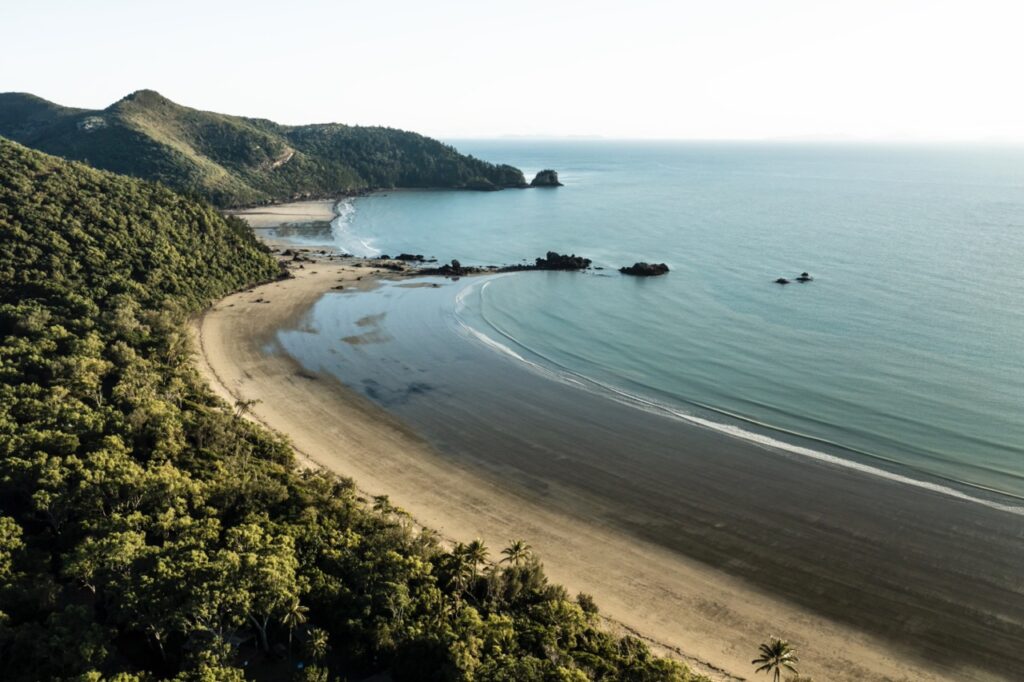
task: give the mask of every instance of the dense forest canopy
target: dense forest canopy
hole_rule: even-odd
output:
[[[490,189],[527,186],[521,171],[511,166],[493,164],[458,153],[453,147],[417,134],[388,128],[351,126],[336,124],[285,126],[263,120],[200,111],[176,104],[153,91],[143,90],[131,94],[105,109],[92,111],[64,107],[25,93],[0,93],[0,135],[48,153],[88,163],[94,167],[161,182],[173,188],[200,196],[222,207],[261,203],[374,188],[423,187]]]
[[[593,601],[548,583],[540,564],[523,542],[491,551],[479,541],[446,549],[383,497],[363,502],[349,480],[297,468],[290,446],[211,395],[193,370],[185,319],[227,292],[279,276],[279,268],[242,223],[161,186],[70,163],[0,139],[0,678],[6,680],[239,680],[246,679],[353,680],[384,671],[394,680],[637,680],[699,680],[678,663],[654,657],[638,639],[614,637],[599,626]]]

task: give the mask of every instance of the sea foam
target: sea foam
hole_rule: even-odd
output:
[[[843,467],[898,483],[912,486],[1016,515],[1024,516],[1024,506],[1003,503],[975,496],[951,486],[916,478],[786,441],[779,438],[699,416],[654,399],[625,390],[587,376],[564,366],[523,343],[491,321],[484,311],[484,295],[495,276],[474,283],[460,290],[456,296],[453,313],[458,327],[465,335],[492,350],[512,359],[544,377],[589,391],[627,406],[706,428],[767,448]],[[470,305],[467,299],[471,293],[476,293],[479,306],[474,312],[490,331],[506,340],[506,344],[473,327],[465,317]],[[802,434],[784,431],[766,423],[757,422],[707,406],[702,408],[766,429],[795,436],[805,440],[821,440]],[[892,461],[869,452],[851,451],[862,456]],[[953,481],[957,484],[982,490],[988,489],[961,481]],[[843,446],[825,441],[827,445],[846,450]],[[508,343],[520,348],[519,353]],[[527,355],[538,358],[532,361]]]
[[[371,257],[381,254],[370,239],[362,237],[353,232],[353,221],[356,211],[355,202],[350,197],[337,202],[335,209],[336,216],[331,222],[331,235],[338,248],[344,252],[363,257]]]

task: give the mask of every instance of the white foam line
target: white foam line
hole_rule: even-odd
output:
[[[369,257],[379,254],[372,241],[361,238],[351,232],[351,221],[356,211],[354,201],[350,198],[338,200],[334,208],[336,216],[330,223],[332,236],[338,248],[345,252],[360,256]]]
[[[631,407],[660,414],[719,432],[760,446],[783,451],[854,470],[898,483],[909,485],[1012,514],[1024,516],[1024,506],[1016,506],[976,497],[951,487],[936,483],[921,480],[809,448],[793,444],[735,426],[714,421],[693,415],[601,382],[564,368],[556,370],[525,358],[510,347],[471,327],[457,313],[465,307],[465,296],[479,285],[481,297],[491,280],[486,280],[478,284],[471,285],[460,291],[456,297],[456,321],[470,336],[489,348],[524,364],[548,378],[586,389],[588,385],[597,387],[602,390],[594,392]],[[514,343],[522,345],[512,337],[491,325],[494,330]]]
[[[585,386],[579,379],[569,373],[556,371],[530,360],[518,353],[510,347],[498,341],[475,329],[464,321],[457,313],[465,308],[465,297],[472,291],[479,287],[481,296],[494,278],[489,279],[474,283],[459,291],[455,298],[455,318],[460,328],[470,336],[493,350],[498,352],[526,365],[547,378],[581,387]]]
[[[734,437],[766,447],[784,451],[841,466],[900,483],[910,485],[1013,514],[1024,515],[1024,506],[1009,505],[972,496],[962,491],[940,484],[921,480],[805,447],[789,443],[769,436],[748,431],[739,427],[695,416],[595,381],[589,381],[618,396],[618,402],[649,408],[654,411],[662,412],[678,419],[718,431]]]

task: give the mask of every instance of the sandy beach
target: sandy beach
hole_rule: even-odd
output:
[[[330,221],[335,217],[334,207],[338,200],[332,199],[326,200],[316,200],[263,206],[250,209],[227,211],[228,214],[241,216],[255,229],[267,228],[283,225]]]
[[[734,571],[718,570],[730,545],[723,539],[728,525],[760,530],[770,526],[760,501],[717,495],[716,480],[725,487],[729,471],[703,471],[707,484],[687,491],[693,523],[700,526],[700,548],[688,552],[683,542],[660,541],[654,519],[676,511],[657,486],[658,469],[636,469],[637,486],[649,485],[649,509],[635,511],[633,533],[616,516],[616,500],[605,492],[609,471],[627,472],[622,463],[574,468],[572,485],[552,466],[543,500],[527,486],[480,461],[435,450],[405,424],[328,375],[309,373],[283,352],[267,352],[280,328],[296,325],[321,295],[359,296],[358,290],[373,287],[377,276],[364,262],[337,259],[303,263],[293,279],[268,284],[222,299],[195,323],[198,368],[224,400],[258,400],[251,417],[289,438],[306,462],[351,477],[367,494],[386,494],[420,523],[459,541],[481,537],[495,552],[512,538],[525,538],[541,556],[551,578],[571,590],[592,594],[612,626],[632,631],[717,679],[753,679],[751,661],[759,643],[774,633],[789,638],[800,652],[802,672],[820,680],[1012,680],[1003,670],[978,668],[956,656],[927,660],[940,636],[917,650],[860,624],[873,622],[867,612],[882,603],[879,589],[866,589],[863,605],[850,599],[860,585],[842,583],[856,572],[823,575],[820,585],[806,585],[809,596],[800,603],[775,596],[768,586],[786,584],[780,577],[757,578],[759,558],[803,531],[801,524],[833,541],[841,556],[863,554],[865,563],[902,545],[900,539],[869,528],[884,521],[887,505],[903,514],[894,524],[918,540],[905,546],[911,576],[918,557],[958,546],[963,553],[975,552],[957,531],[958,525],[977,529],[968,535],[987,548],[990,521],[1001,543],[1021,526],[986,512],[956,508],[948,518],[936,518],[929,537],[917,534],[924,515],[941,513],[955,503],[917,492],[909,495],[896,484],[873,483],[870,492],[860,493],[865,483],[850,473],[780,459],[779,476],[808,476],[800,481],[809,486],[834,486],[835,514],[864,514],[863,525],[826,524],[814,509],[796,512],[802,493],[794,492],[790,507],[773,520],[780,535],[735,561]],[[303,202],[240,213],[257,228],[281,223],[329,220],[332,202]],[[940,587],[925,570],[906,602],[889,594],[886,608],[907,618],[901,629],[928,631],[923,596]],[[1007,630],[998,623],[992,629],[992,647],[1002,648]],[[972,609],[987,599],[998,601],[997,589],[990,594],[965,597]],[[814,557],[793,560],[794,576],[813,563]],[[982,627],[971,624],[967,641],[985,636]],[[711,442],[698,433],[691,442],[695,448]],[[753,485],[754,476],[735,473],[741,484]],[[765,562],[764,572],[777,572],[783,564]],[[537,470],[524,458],[521,469],[533,476]],[[838,610],[850,611],[847,619],[825,616]],[[999,576],[999,586],[1015,582],[1012,576]],[[969,575],[963,591],[971,592]]]

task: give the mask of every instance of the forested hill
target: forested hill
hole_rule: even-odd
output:
[[[320,682],[386,673],[393,681],[686,681],[699,679],[676,663],[653,657],[639,640],[613,637],[599,626],[593,601],[549,584],[527,544],[513,543],[500,554],[475,541],[446,550],[383,497],[365,503],[348,480],[298,469],[290,446],[240,416],[245,405],[228,406],[213,397],[192,368],[185,319],[228,291],[278,276],[278,266],[258,245],[245,225],[163,187],[70,163],[0,139],[0,679],[11,682],[67,679],[96,682],[292,680]]]
[[[387,128],[329,124],[286,126],[268,121],[201,111],[179,105],[151,90],[138,91],[102,110],[70,109],[25,93],[0,93],[0,135],[48,153],[87,163],[95,167],[163,183],[175,189],[202,196],[222,208],[373,188],[424,187],[490,189],[527,186],[522,172],[511,166],[493,164],[460,154],[453,147],[415,133]]]

